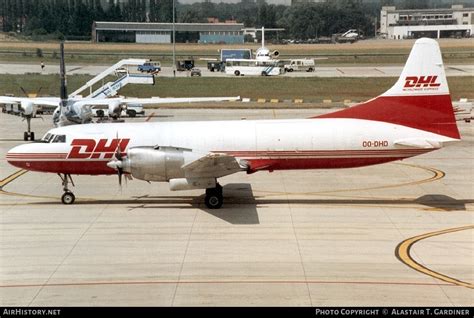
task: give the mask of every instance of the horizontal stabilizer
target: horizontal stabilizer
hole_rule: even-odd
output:
[[[428,149],[435,149],[443,147],[443,143],[439,141],[422,139],[411,138],[409,139],[405,139],[397,140],[393,143],[397,146],[411,147],[415,148]]]

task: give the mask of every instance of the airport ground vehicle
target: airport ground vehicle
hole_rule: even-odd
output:
[[[147,62],[137,67],[137,70],[143,73],[157,73],[161,71],[161,65],[157,62]]]
[[[193,68],[192,70],[191,68],[190,76],[202,76],[201,70],[197,68]]]
[[[145,113],[144,107],[142,104],[136,103],[134,104],[128,104],[125,109],[124,107],[121,112],[121,116],[124,116],[135,117],[138,115],[144,115]],[[100,105],[95,105],[97,106],[92,106],[91,109],[93,116],[98,117],[108,117],[109,115],[109,111],[108,107]]]
[[[211,72],[218,71],[225,71],[225,62],[229,59],[251,59],[252,57],[252,50],[250,49],[221,49],[220,52],[220,58],[221,59],[217,60],[208,61],[207,66],[207,67]]]
[[[238,59],[227,59],[226,64],[225,73],[230,75],[241,76],[249,75],[256,76],[270,76],[279,75],[284,73],[284,69],[281,64],[280,61],[276,60]]]
[[[300,71],[313,72],[315,69],[315,64],[314,59],[291,59],[289,63],[284,65],[284,68],[286,72]]]
[[[177,60],[176,63],[176,70],[179,71],[188,71],[195,67],[195,61],[191,59],[189,60]]]

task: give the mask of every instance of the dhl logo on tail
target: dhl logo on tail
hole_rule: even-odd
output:
[[[436,82],[438,78],[438,76],[432,75],[430,76],[407,76],[405,79],[405,84],[403,88],[405,90],[417,90],[421,88],[436,89],[442,84]]]

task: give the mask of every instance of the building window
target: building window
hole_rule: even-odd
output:
[[[468,17],[470,15],[467,13],[463,13],[463,17]]]

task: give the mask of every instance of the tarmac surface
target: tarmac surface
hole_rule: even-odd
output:
[[[294,77],[398,77],[403,69],[403,65],[367,66],[321,66],[317,65],[314,72],[288,72],[279,76]],[[59,65],[47,65],[43,71],[39,65],[21,63],[0,63],[0,74],[25,74],[30,73],[55,74],[59,74]],[[95,76],[112,65],[66,65],[67,74],[87,74]],[[474,76],[474,65],[469,64],[465,65],[446,65],[446,76]],[[211,72],[204,67],[198,67],[201,71],[203,77],[232,77],[235,75],[230,75],[220,72]],[[173,77],[173,71],[171,67],[163,67],[161,72],[156,76],[161,77]],[[186,77],[190,76],[190,72],[185,71],[176,73],[176,77]]]
[[[166,183],[151,183],[132,179],[120,190],[116,176],[74,176],[76,204],[67,207],[60,202],[62,191],[58,175],[19,171],[6,162],[5,153],[20,143],[26,123],[13,115],[0,114],[0,306],[333,306],[472,306],[474,299],[473,215],[474,207],[474,133],[472,124],[459,122],[463,141],[443,149],[403,161],[356,169],[265,172],[248,175],[241,173],[222,178],[225,200],[223,208],[217,211],[204,208],[203,190],[170,192]],[[329,110],[227,110],[223,111],[191,109],[176,110],[162,109],[154,120],[175,120],[263,118],[303,118]],[[45,116],[44,120],[33,120],[32,127],[38,137],[51,127],[51,116]]]

